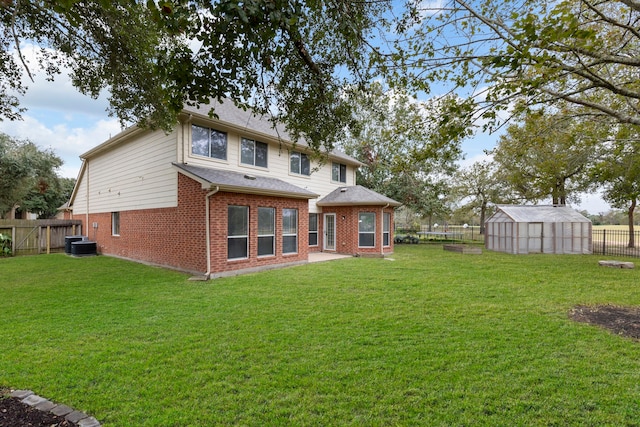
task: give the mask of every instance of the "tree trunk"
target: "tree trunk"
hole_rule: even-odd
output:
[[[485,231],[485,218],[487,206],[487,201],[483,200],[481,205],[480,218],[480,235],[484,235]]]
[[[565,184],[566,178],[557,178],[555,187],[553,190],[552,198],[553,200],[553,205],[566,206],[566,195]]]
[[[633,199],[630,206],[628,210],[629,233],[628,248],[635,248],[634,224],[634,212],[636,205],[636,199]]]

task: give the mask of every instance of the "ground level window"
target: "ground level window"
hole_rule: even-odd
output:
[[[383,245],[386,246],[390,246],[390,232],[391,214],[389,213],[384,213],[383,216]]]
[[[375,213],[364,212],[359,214],[359,247],[375,247]]]
[[[309,213],[309,246],[318,246],[318,213]]]
[[[246,206],[228,206],[228,259],[241,259],[248,258],[249,245],[248,241],[249,233],[249,208]]]
[[[282,221],[283,229],[283,239],[282,248],[283,254],[292,253],[297,253],[297,246],[298,214],[298,209],[283,209],[282,213],[283,217]]]
[[[111,216],[112,234],[112,235],[117,236],[121,235],[120,234],[120,212],[112,212]]]
[[[275,208],[258,207],[258,256],[264,256],[275,255]]]

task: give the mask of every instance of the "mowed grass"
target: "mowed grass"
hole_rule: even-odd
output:
[[[442,251],[441,245],[397,245],[394,260],[352,258],[205,282],[188,282],[186,275],[106,257],[78,258],[56,255],[0,259],[0,386],[26,389],[94,415],[106,426],[316,425],[387,426],[393,425],[558,426],[640,425],[640,343],[592,326],[571,321],[567,313],[577,304],[640,305],[640,271],[598,267],[596,256],[510,255],[486,252],[479,256]]]

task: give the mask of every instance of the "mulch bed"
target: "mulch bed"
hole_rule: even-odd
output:
[[[61,417],[57,416],[48,412],[41,411],[21,402],[20,399],[9,396],[9,390],[0,388],[0,427],[71,427],[75,425]]]
[[[635,339],[640,339],[640,307],[627,307],[611,305],[607,305],[587,306],[581,305],[573,308],[568,316],[575,321],[587,323],[599,326],[619,335]]]

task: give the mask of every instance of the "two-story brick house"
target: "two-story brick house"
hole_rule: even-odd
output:
[[[384,255],[393,252],[393,209],[400,203],[355,184],[356,170],[362,163],[336,150],[322,161],[318,162],[304,144],[292,144],[283,128],[274,128],[269,121],[226,102],[215,106],[216,118],[208,117],[209,106],[198,109],[187,107],[171,134],[132,127],[83,154],[80,174],[70,201],[73,219],[83,219],[83,228],[91,240],[95,240],[100,253],[166,266],[211,277],[277,266],[307,262],[309,252],[321,251],[357,255]]]

